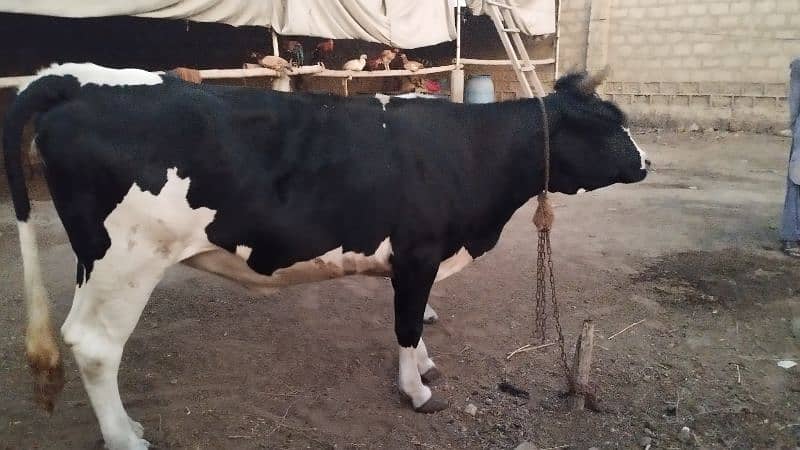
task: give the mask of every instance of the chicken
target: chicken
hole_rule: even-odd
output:
[[[284,46],[284,57],[290,62],[291,66],[299,67],[304,65],[304,53],[302,44],[298,41],[294,40],[291,40],[286,42]]]
[[[312,59],[312,64],[321,65],[324,69],[326,62],[328,62],[334,50],[334,43],[333,39],[328,39],[323,41],[316,46],[313,52]]]
[[[258,64],[263,67],[271,69],[276,71],[285,73],[291,70],[292,66],[287,60],[278,56],[271,55],[267,55],[258,60]]]
[[[403,65],[403,69],[415,72],[419,70],[425,66],[421,62],[408,60],[407,56],[404,53],[399,55]]]
[[[366,65],[367,55],[361,54],[359,59],[355,59],[347,61],[343,66],[343,70],[354,71],[362,71]]]
[[[369,61],[369,70],[390,70],[390,65],[395,58],[398,51],[397,49],[393,49],[389,50],[383,50],[379,56]]]

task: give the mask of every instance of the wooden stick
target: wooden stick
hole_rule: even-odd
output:
[[[555,341],[550,343],[542,344],[537,346],[531,347],[531,344],[527,344],[509,353],[506,357],[507,360],[510,360],[514,355],[539,349],[544,348],[555,345]]]
[[[639,321],[629,325],[618,332],[607,338],[608,340],[612,340],[612,339],[628,330],[637,325],[640,324],[646,320],[647,319],[642,319]]]
[[[447,65],[445,66],[429,67],[420,69],[416,71],[402,70],[386,70],[364,71],[332,70],[326,69],[313,74],[313,76],[318,77],[349,78],[365,78],[388,77],[411,76],[417,76],[427,74],[449,72],[457,68],[455,65]]]
[[[584,409],[586,398],[586,392],[589,387],[589,377],[590,375],[594,341],[594,323],[590,320],[584,320],[582,331],[577,341],[572,370],[574,375],[573,386],[575,390],[571,401],[573,410],[580,410]]]
[[[480,59],[466,58],[461,58],[461,64],[466,65],[500,66],[498,65],[507,66],[513,65],[509,59],[492,60]],[[546,58],[548,59],[531,60],[532,65],[546,65],[555,63],[555,58]]]
[[[735,365],[737,372],[737,378],[738,384],[741,384],[741,375],[740,368],[738,364],[735,364]]]

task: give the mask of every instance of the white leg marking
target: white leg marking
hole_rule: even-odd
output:
[[[424,322],[429,323],[438,321],[438,315],[436,311],[431,307],[429,303],[426,306],[423,317]]]
[[[429,357],[426,346],[421,337],[419,343],[416,349],[416,358],[417,368],[420,375],[427,373],[431,368],[435,367],[435,364]]]
[[[104,258],[96,264],[89,281],[77,289],[71,310],[62,328],[63,340],[71,347],[85,387],[98,421],[107,448],[111,450],[147,449],[150,443],[142,439],[143,427],[129,417],[124,408],[119,393],[117,378],[124,345],[134,328],[153,288],[160,279],[163,272],[162,266],[155,261],[156,269],[146,269],[144,265],[133,264],[141,270],[137,273],[125,273],[126,267],[119,270],[109,266]]]
[[[400,390],[411,398],[412,404],[416,409],[426,403],[432,396],[431,390],[423,384],[418,370],[417,359],[417,349],[410,347],[399,347],[399,382]]]
[[[631,141],[639,153],[641,160],[641,170],[647,170],[646,161],[647,157],[645,153],[634,140],[629,128],[623,127],[622,128],[629,137]]]

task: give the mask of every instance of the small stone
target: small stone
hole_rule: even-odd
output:
[[[681,429],[678,437],[680,441],[687,444],[692,442],[692,432],[690,428],[686,426],[685,426],[681,428]]]
[[[484,402],[485,404],[490,405],[493,403],[493,399],[488,397],[484,399]]]
[[[170,382],[170,384],[174,384],[173,385],[177,384],[178,380],[176,379],[171,379]]]
[[[515,447],[514,450],[538,450],[538,447],[534,444],[527,441],[524,441]]]
[[[471,416],[475,416],[477,412],[477,406],[471,403],[467,405],[466,405],[464,409],[465,413]]]
[[[706,127],[708,128],[704,128],[703,131],[705,133],[714,133],[712,132],[717,131],[712,127]]]
[[[796,317],[792,319],[791,325],[792,333],[795,338],[800,339],[800,317]]]
[[[692,123],[688,130],[692,132],[697,132],[701,129],[699,125],[695,123]]]
[[[656,433],[654,432],[649,428],[644,428],[644,432],[646,435],[654,438],[657,437]]]
[[[649,436],[644,436],[639,439],[639,445],[642,447],[646,447],[652,444],[652,438]]]
[[[792,131],[789,129],[785,129],[777,132],[778,137],[779,136],[786,137],[792,137]]]

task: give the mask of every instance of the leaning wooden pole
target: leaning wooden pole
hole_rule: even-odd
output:
[[[594,323],[590,320],[585,320],[583,323],[582,331],[578,339],[574,356],[572,371],[572,394],[571,401],[573,410],[583,410],[586,405],[587,397],[590,391],[589,381],[591,370],[591,365],[593,353],[594,337]]]

